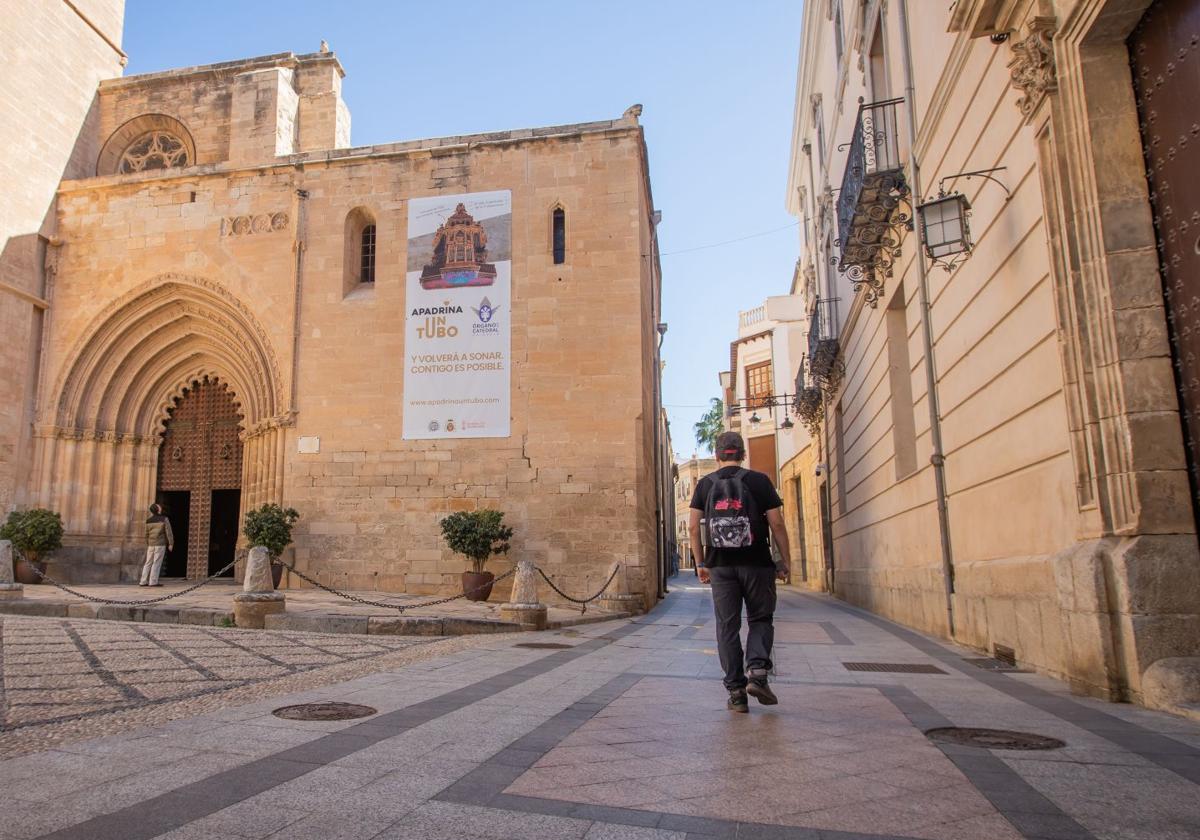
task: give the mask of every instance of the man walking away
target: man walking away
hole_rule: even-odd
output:
[[[139,586],[160,586],[159,575],[163,561],[168,550],[173,551],[174,537],[169,519],[164,515],[162,506],[156,503],[150,506],[149,511],[151,515],[146,519],[146,530],[147,550]]]
[[[694,560],[702,583],[711,583],[717,630],[719,657],[724,673],[724,684],[729,693],[728,708],[733,712],[748,713],[748,694],[767,706],[779,702],[768,684],[773,640],[773,615],[776,605],[776,579],[786,580],[790,570],[789,544],[781,512],[782,502],[768,475],[740,467],[745,457],[745,443],[737,432],[724,432],[718,437],[714,448],[719,469],[699,481],[690,504],[689,530]],[[745,654],[740,640],[741,614],[744,603],[747,615],[748,635]],[[780,558],[778,565],[773,561],[768,535],[773,536]],[[707,546],[701,554],[701,516],[705,523]]]

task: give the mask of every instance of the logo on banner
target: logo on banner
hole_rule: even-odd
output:
[[[440,427],[439,421],[433,420],[429,422],[428,428],[430,432],[437,432]]]
[[[453,419],[447,419],[445,428],[447,432],[455,432],[455,423]]]
[[[493,307],[486,295],[481,301],[478,308],[471,307],[477,318],[477,323],[472,324],[472,335],[478,335],[499,334],[499,325],[493,322],[493,318],[499,310],[499,306]]]

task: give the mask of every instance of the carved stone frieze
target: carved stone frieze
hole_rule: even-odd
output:
[[[1037,16],[1032,18],[1025,28],[1024,37],[1012,41],[1011,45],[1014,56],[1007,66],[1011,74],[1011,86],[1023,92],[1017,103],[1022,114],[1027,120],[1031,118],[1047,95],[1057,90],[1057,71],[1053,45],[1053,37],[1056,29],[1054,17]]]
[[[287,212],[278,212],[222,217],[220,221],[220,231],[222,236],[236,236],[271,233],[287,229],[290,223],[290,218]]]

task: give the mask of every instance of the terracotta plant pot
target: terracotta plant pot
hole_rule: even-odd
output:
[[[468,600],[483,602],[488,600],[492,591],[492,585],[494,581],[494,575],[490,572],[482,572],[464,571],[462,575],[463,590]]]
[[[34,569],[44,573],[46,569],[46,563],[38,560],[19,556],[14,558],[14,576],[16,581],[24,585],[43,584],[42,578],[35,574]]]

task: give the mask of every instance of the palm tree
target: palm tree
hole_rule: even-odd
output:
[[[695,437],[697,444],[712,453],[717,437],[723,432],[724,408],[722,400],[718,398],[712,398],[708,410],[694,426]]]

